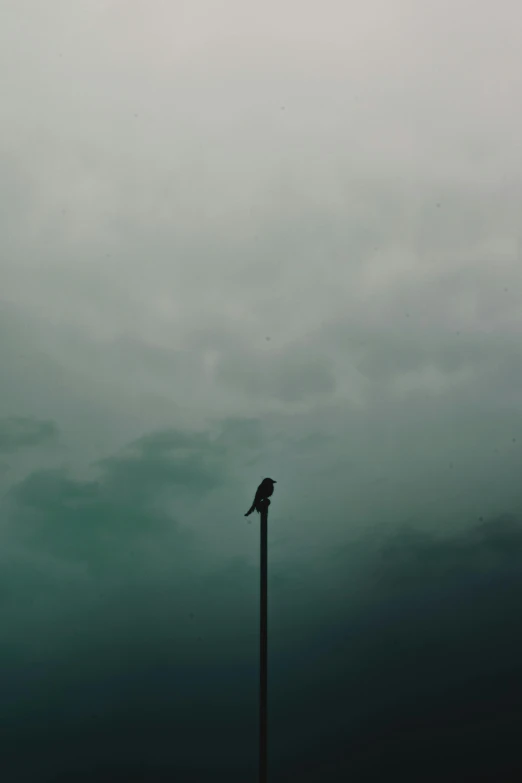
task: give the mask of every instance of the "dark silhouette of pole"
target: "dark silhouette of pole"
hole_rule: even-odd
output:
[[[267,783],[267,524],[269,499],[261,504],[260,513],[260,642],[259,721],[259,783]]]
[[[247,517],[256,510],[260,515],[260,649],[259,663],[260,667],[259,694],[259,783],[267,783],[267,530],[268,510],[276,481],[270,478],[265,478],[258,487],[252,505],[245,515]]]

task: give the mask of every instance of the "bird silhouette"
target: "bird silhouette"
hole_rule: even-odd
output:
[[[259,514],[261,510],[262,501],[268,500],[269,497],[273,494],[275,481],[270,478],[265,478],[258,487],[255,496],[253,503],[249,510],[246,512],[245,516],[249,516],[255,510],[257,510]]]

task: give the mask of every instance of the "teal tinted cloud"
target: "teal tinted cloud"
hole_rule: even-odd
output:
[[[40,420],[32,417],[12,416],[8,417],[0,418],[0,453],[10,453],[15,452],[21,449],[49,443],[56,439],[59,431],[55,423],[49,420]]]
[[[7,498],[13,508],[12,527],[14,538],[37,550],[49,552],[62,559],[85,563],[94,568],[128,565],[130,556],[139,562],[141,545],[145,548],[140,554],[145,559],[146,542],[176,533],[181,536],[169,505],[169,496],[182,494],[197,497],[200,502],[206,495],[227,482],[229,465],[226,448],[206,433],[170,430],[146,434],[115,455],[99,461],[94,468],[97,478],[87,480],[72,476],[66,467],[34,471],[10,488]]]

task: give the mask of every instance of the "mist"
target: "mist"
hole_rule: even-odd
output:
[[[3,743],[0,770],[7,781],[255,781],[257,770],[259,532],[257,515],[243,517],[263,476],[276,478],[268,532],[269,770],[270,781],[406,780],[515,781],[521,774],[515,727],[520,721],[522,491],[521,215],[522,211],[519,4],[440,0],[433,8],[413,2],[326,3],[108,0],[89,4],[19,0],[0,9],[0,66],[3,100],[0,154],[0,667]]]

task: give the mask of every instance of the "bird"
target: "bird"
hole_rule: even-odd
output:
[[[248,516],[255,510],[257,510],[259,514],[261,510],[262,501],[266,501],[273,493],[276,481],[270,478],[264,478],[258,487],[256,491],[255,497],[252,505],[245,515]]]

